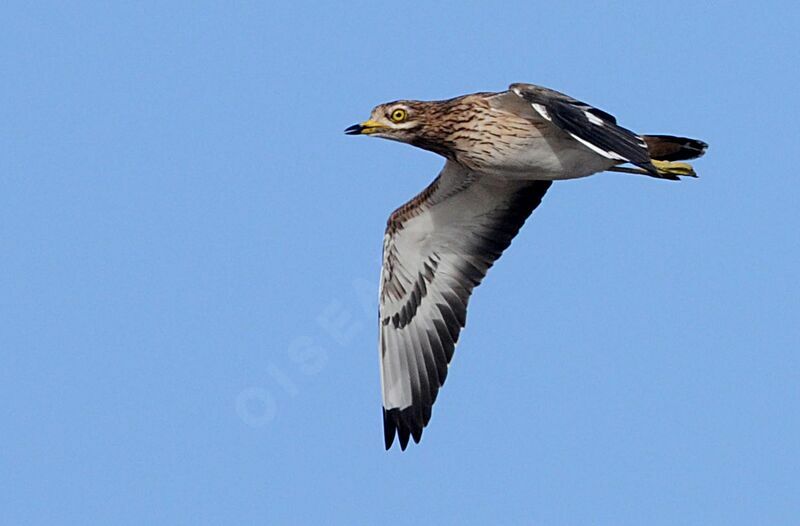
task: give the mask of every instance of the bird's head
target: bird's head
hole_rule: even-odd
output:
[[[412,143],[423,133],[427,114],[426,107],[428,103],[413,101],[397,101],[378,105],[372,110],[370,119],[359,124],[354,125],[346,129],[345,133],[351,135],[369,135],[408,143]]]

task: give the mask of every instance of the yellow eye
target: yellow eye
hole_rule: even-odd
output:
[[[400,123],[406,120],[407,116],[407,112],[403,109],[397,109],[393,110],[390,117],[392,121],[396,123]]]

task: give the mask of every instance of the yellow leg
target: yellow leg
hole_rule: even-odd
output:
[[[687,163],[653,160],[652,163],[659,172],[666,175],[697,177],[696,173],[691,165]]]

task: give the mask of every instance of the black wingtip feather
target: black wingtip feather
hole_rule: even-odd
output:
[[[421,410],[421,414],[417,415],[410,406],[402,410],[398,409],[383,410],[384,436],[384,441],[386,450],[390,449],[394,442],[395,435],[396,435],[402,451],[405,451],[411,438],[416,443],[420,442],[424,427],[430,419],[431,408],[427,407]],[[418,415],[421,419],[417,420]]]
[[[385,449],[389,450],[393,444],[396,431],[396,426],[395,422],[393,418],[387,414],[387,410],[383,409],[383,425],[384,429]]]
[[[410,430],[407,425],[402,425],[398,427],[397,432],[401,449],[403,452],[406,449],[409,441],[410,434]]]

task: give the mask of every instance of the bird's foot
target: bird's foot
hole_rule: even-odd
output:
[[[686,176],[693,177],[697,177],[696,172],[690,164],[682,162],[674,162],[668,161],[652,160],[651,162],[660,174],[669,177]]]

